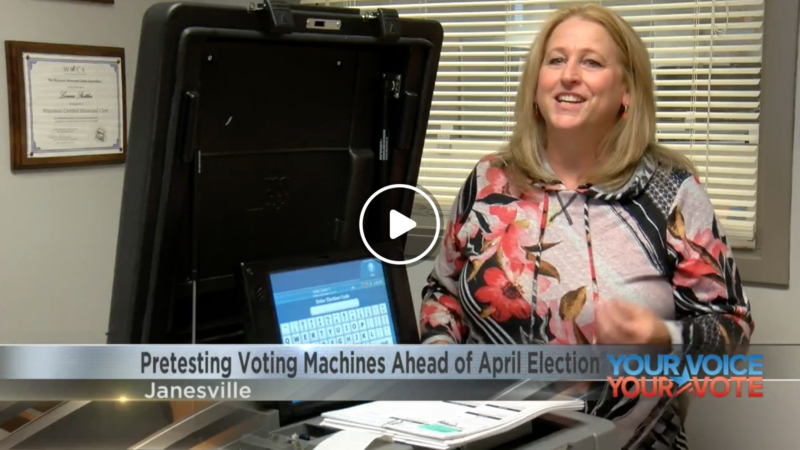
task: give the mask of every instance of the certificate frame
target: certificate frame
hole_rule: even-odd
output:
[[[127,106],[125,53],[124,48],[18,41],[5,41],[9,112],[9,127],[11,166],[12,171],[65,167],[91,166],[125,163],[127,154]],[[59,63],[65,60],[75,65],[103,62],[110,64],[113,78],[105,89],[112,89],[116,109],[112,109],[112,119],[116,122],[111,130],[112,142],[105,144],[105,126],[98,126],[96,131],[103,143],[95,147],[76,147],[72,149],[41,149],[35,139],[29,139],[33,134],[33,100],[39,92],[30,85],[32,63],[39,62]]]

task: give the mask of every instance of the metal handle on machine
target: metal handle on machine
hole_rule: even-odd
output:
[[[394,9],[378,8],[377,11],[368,13],[363,15],[364,20],[375,19],[379,22],[380,30],[379,29],[380,38],[386,40],[396,40],[400,38],[401,34],[401,24],[398,12]]]
[[[289,33],[293,31],[294,27],[294,20],[292,11],[290,5],[280,0],[267,0],[260,3],[249,3],[248,12],[257,13],[267,18],[269,30],[273,33]]]

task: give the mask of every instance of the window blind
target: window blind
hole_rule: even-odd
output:
[[[594,2],[615,11],[631,24],[647,46],[651,59],[657,99],[657,139],[662,143],[686,153],[697,166],[699,178],[704,185],[733,246],[751,248],[755,247],[755,234],[760,83],[764,8],[764,0],[650,0],[609,0]],[[470,1],[416,0],[327,0],[321,4],[359,8],[366,12],[382,7],[396,9],[401,16],[436,20],[443,24],[445,34],[418,184],[434,195],[446,217],[459,188],[479,158],[498,149],[509,137],[513,127],[516,90],[529,47],[546,18],[559,7],[587,2],[548,0]],[[421,225],[433,226],[431,209],[423,201],[415,203],[414,216]]]

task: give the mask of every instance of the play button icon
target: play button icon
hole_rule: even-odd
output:
[[[442,224],[438,207],[429,194],[417,187],[403,184],[394,184],[382,188],[371,195],[362,208],[359,223],[360,236],[366,248],[378,259],[389,264],[400,265],[406,265],[414,263],[420,260],[433,250],[437,243]],[[418,239],[425,238],[424,243],[430,238],[430,243],[424,251],[410,259],[403,261],[399,261],[388,258],[374,249],[370,242],[371,240],[379,248],[389,240],[393,241],[407,234],[418,227],[418,223],[395,209],[386,210],[387,206],[397,204],[399,194],[406,194],[395,191],[390,193],[388,191],[397,189],[414,191],[416,197],[420,197],[428,202],[435,217],[435,228],[424,236],[414,236]],[[406,249],[415,248],[419,251],[424,244],[417,245],[415,240],[415,245]],[[368,216],[372,218],[368,220],[369,229],[365,231],[365,220]],[[411,238],[414,232],[406,238]]]
[[[400,213],[395,210],[390,210],[389,223],[390,228],[389,235],[391,239],[395,239],[400,236],[406,234],[417,226],[416,222]]]

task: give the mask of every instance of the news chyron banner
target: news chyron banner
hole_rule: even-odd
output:
[[[34,345],[30,346],[0,346],[0,401],[63,400],[257,400],[261,401],[396,400],[488,400],[513,390],[521,382],[542,386],[575,382],[600,382],[614,397],[671,396],[684,392],[701,397],[761,397],[769,361],[800,361],[800,347],[751,347],[748,354],[727,355],[681,354],[678,348],[672,352],[636,347],[578,346],[359,345],[339,346],[272,345],[260,346],[214,345],[155,346],[141,345],[57,346]],[[788,372],[793,368],[783,364],[773,364],[772,379],[797,379]]]

